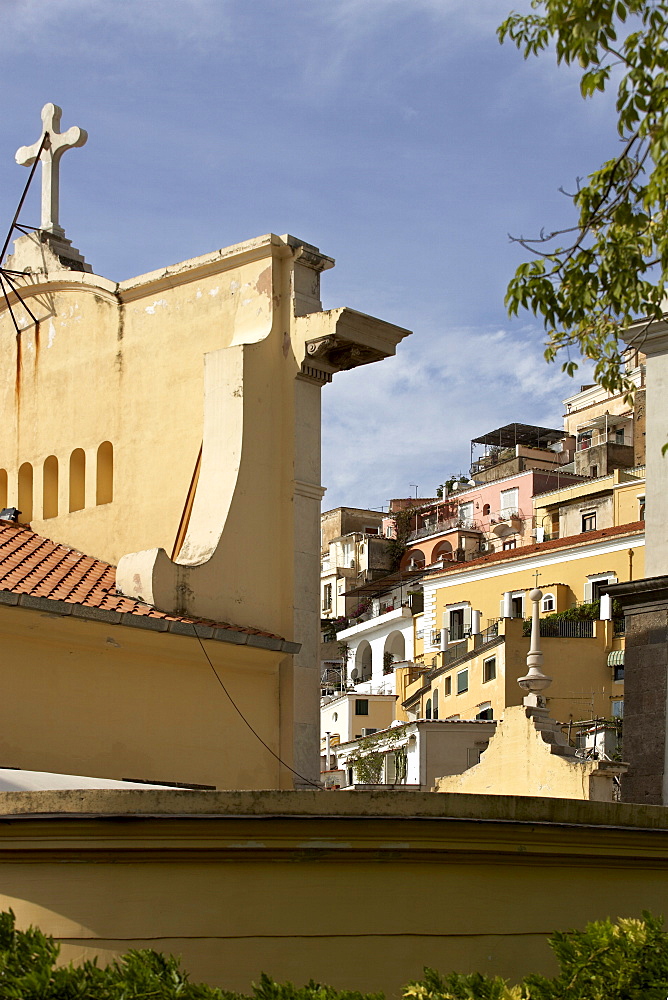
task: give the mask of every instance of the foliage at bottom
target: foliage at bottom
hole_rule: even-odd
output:
[[[408,984],[403,991],[403,1000],[665,1000],[668,996],[668,935],[663,929],[663,921],[643,912],[643,919],[621,918],[614,923],[609,920],[591,923],[582,931],[556,932],[549,940],[561,970],[553,979],[531,974],[514,987],[501,978],[478,974],[440,973],[426,967],[423,979]],[[0,914],[0,998],[15,1000],[384,1000],[383,994],[334,989],[311,980],[302,988],[290,983],[279,984],[263,973],[249,997],[205,984],[192,984],[176,958],[148,950],[133,950],[103,968],[90,961],[80,966],[56,966],[60,946],[36,928],[17,931],[12,910]]]

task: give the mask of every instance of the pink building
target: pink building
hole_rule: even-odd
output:
[[[582,481],[582,477],[570,472],[562,472],[558,467],[552,471],[541,471],[532,469],[489,482],[479,482],[472,486],[463,485],[453,490],[447,498],[433,502],[415,514],[415,526],[409,536],[408,548],[402,560],[401,569],[420,568],[441,561],[462,561],[474,558],[481,553],[519,547],[536,542],[532,500],[535,495]],[[385,534],[391,519],[385,519],[383,525]]]

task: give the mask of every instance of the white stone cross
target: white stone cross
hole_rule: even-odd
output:
[[[64,231],[59,224],[59,161],[64,151],[69,148],[82,146],[86,143],[88,136],[86,131],[76,126],[70,128],[65,132],[59,133],[62,109],[53,103],[47,103],[43,108],[41,114],[43,130],[39,140],[30,146],[24,146],[18,149],[15,156],[17,164],[30,166],[35,162],[45,135],[46,139],[40,157],[42,166],[41,229],[60,236],[64,236]]]

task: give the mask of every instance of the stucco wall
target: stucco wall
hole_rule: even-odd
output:
[[[0,761],[3,766],[102,777],[205,784],[223,788],[290,788],[293,777],[248,729],[222,689],[197,638],[106,623],[86,620],[0,604],[0,679],[5,693],[0,710]],[[204,639],[204,646],[229,695],[272,750],[288,762],[292,761],[291,728],[281,717],[279,690],[281,667],[291,658],[275,652]]]
[[[497,973],[515,981],[530,971],[553,973],[556,967],[546,942],[547,934],[610,916],[639,916],[643,909],[663,913],[668,886],[668,813],[665,809],[539,798],[418,793],[321,792],[247,793],[78,792],[53,794],[9,793],[0,799],[0,907],[13,906],[20,927],[34,923],[63,942],[62,961],[98,955],[104,959],[132,947],[151,947],[181,955],[192,976],[248,993],[262,971],[302,984],[311,978],[342,988],[385,991],[390,998],[427,965],[438,969]]]
[[[552,742],[546,742],[546,735],[553,741],[555,733],[544,733],[540,721],[536,722],[523,706],[514,706],[507,709],[479,763],[460,774],[454,774],[436,781],[437,792],[448,792],[502,795],[538,795],[558,798],[612,800],[612,772],[605,770],[599,775],[600,768],[606,765],[552,753]]]

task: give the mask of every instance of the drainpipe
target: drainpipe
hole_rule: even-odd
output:
[[[330,770],[330,762],[331,744],[330,740],[331,736],[330,730],[325,733],[326,740],[325,759],[325,770],[328,771]]]

